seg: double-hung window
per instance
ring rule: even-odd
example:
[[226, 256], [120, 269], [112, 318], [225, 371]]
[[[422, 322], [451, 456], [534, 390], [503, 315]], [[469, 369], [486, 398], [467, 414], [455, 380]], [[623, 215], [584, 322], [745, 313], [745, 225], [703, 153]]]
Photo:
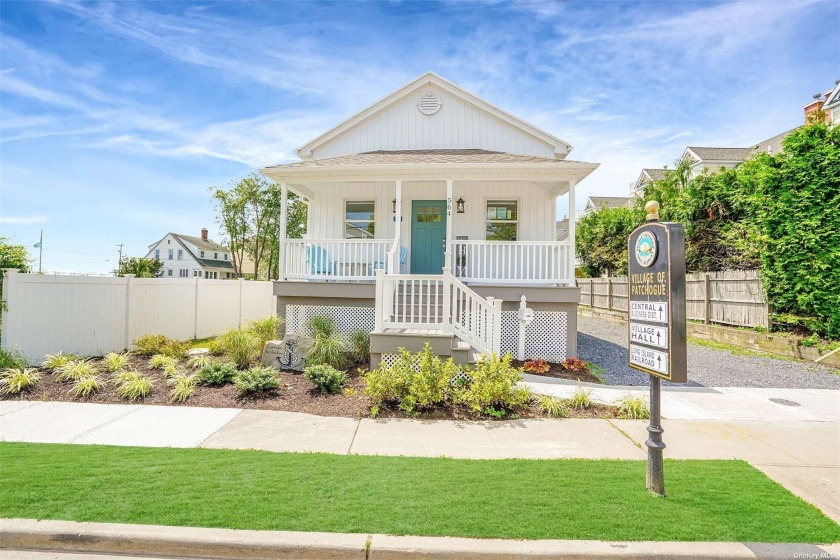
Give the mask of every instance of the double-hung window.
[[375, 237], [375, 201], [346, 201], [345, 206], [344, 227], [346, 239], [371, 239]]
[[161, 250], [157, 249], [155, 251], [155, 260], [160, 260], [160, 251]]
[[168, 248], [168, 260], [173, 260], [174, 256], [174, 251], [171, 247], [169, 250]]
[[488, 200], [486, 207], [486, 240], [503, 241], [516, 241], [518, 236], [518, 202], [511, 200]]
[[182, 249], [178, 249], [178, 260], [183, 260], [183, 251]]

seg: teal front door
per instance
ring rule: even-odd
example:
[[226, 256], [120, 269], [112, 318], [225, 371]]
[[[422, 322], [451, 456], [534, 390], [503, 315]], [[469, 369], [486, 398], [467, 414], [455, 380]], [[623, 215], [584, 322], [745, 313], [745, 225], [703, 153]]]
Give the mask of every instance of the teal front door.
[[414, 200], [412, 204], [411, 257], [411, 273], [418, 274], [441, 274], [444, 263], [444, 253], [446, 222], [446, 201], [420, 201]]

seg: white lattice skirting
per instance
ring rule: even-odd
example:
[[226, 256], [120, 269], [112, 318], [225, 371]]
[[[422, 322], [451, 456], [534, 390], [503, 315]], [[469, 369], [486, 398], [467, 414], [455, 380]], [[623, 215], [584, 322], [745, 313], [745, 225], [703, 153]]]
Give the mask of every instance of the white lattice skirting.
[[[370, 333], [374, 328], [374, 308], [365, 307], [311, 306], [307, 305], [286, 305], [286, 333], [310, 336], [309, 323], [314, 316], [324, 316], [332, 318], [339, 333], [348, 334], [360, 329]], [[526, 327], [525, 348], [525, 359], [542, 358], [552, 362], [561, 362], [567, 358], [568, 321], [566, 312], [536, 311], [532, 323]], [[514, 311], [502, 311], [501, 354], [509, 352], [516, 358], [518, 352], [519, 332], [518, 312]], [[391, 364], [397, 354], [383, 354], [381, 358], [383, 362]]]
[[335, 323], [338, 333], [349, 335], [356, 330], [363, 330], [368, 333], [374, 330], [375, 324], [374, 308], [364, 307], [314, 306], [304, 305], [287, 305], [285, 318], [286, 332], [290, 334], [296, 334], [306, 336], [311, 336], [310, 324], [312, 317], [323, 316], [331, 318]]

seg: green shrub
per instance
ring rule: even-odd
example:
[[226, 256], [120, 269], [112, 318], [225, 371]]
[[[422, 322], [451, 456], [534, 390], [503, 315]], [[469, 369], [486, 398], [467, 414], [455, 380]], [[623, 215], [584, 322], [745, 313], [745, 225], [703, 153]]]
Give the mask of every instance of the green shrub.
[[0, 350], [0, 369], [24, 369], [28, 367], [28, 362], [24, 355], [18, 350]]
[[237, 372], [236, 364], [229, 362], [214, 362], [202, 368], [198, 372], [198, 379], [203, 383], [209, 385], [222, 385], [226, 383], [232, 382]]
[[526, 388], [518, 385], [522, 378], [522, 370], [511, 365], [512, 359], [511, 354], [507, 354], [501, 359], [494, 355], [488, 358], [484, 357], [467, 372], [473, 381], [453, 394], [455, 402], [462, 403], [469, 407], [473, 412], [482, 412], [489, 408], [511, 410], [516, 409], [528, 403], [531, 399], [531, 392]]
[[162, 354], [155, 354], [149, 361], [149, 368], [165, 371], [169, 370], [174, 371], [178, 364], [178, 360], [170, 356]]
[[137, 353], [142, 356], [151, 356], [157, 354], [161, 354], [163, 349], [170, 340], [165, 335], [159, 334], [149, 334], [140, 337], [133, 342]]
[[55, 380], [59, 382], [76, 381], [84, 377], [97, 374], [97, 368], [87, 359], [76, 359], [68, 362], [58, 370], [54, 375]]
[[152, 389], [154, 384], [151, 378], [140, 374], [136, 372], [126, 372], [122, 380], [117, 389], [118, 393], [121, 397], [131, 401], [137, 401], [148, 396]]
[[259, 356], [260, 350], [259, 345], [259, 341], [254, 335], [247, 331], [243, 330], [231, 330], [222, 336], [220, 344], [224, 350], [224, 354], [241, 369], [244, 369], [251, 365]]
[[315, 316], [310, 321], [310, 329], [314, 338], [319, 335], [330, 337], [337, 334], [334, 320], [332, 318], [324, 316]]
[[178, 359], [182, 359], [189, 347], [189, 344], [173, 340], [161, 334], [149, 334], [141, 337], [134, 341], [133, 345], [137, 348], [136, 352], [142, 356], [152, 356], [158, 354], [164, 355]]
[[444, 361], [434, 354], [427, 342], [422, 352], [413, 354], [401, 348], [397, 358], [391, 366], [384, 364], [379, 369], [364, 373], [366, 383], [365, 394], [370, 398], [372, 406], [371, 413], [376, 417], [383, 403], [392, 403], [408, 414], [413, 414], [421, 410], [450, 405], [453, 392], [452, 379], [460, 372], [460, 368], [450, 359]]
[[564, 400], [557, 397], [546, 395], [536, 395], [534, 403], [538, 410], [542, 413], [555, 418], [567, 418], [569, 415], [569, 410], [568, 403]]
[[583, 410], [591, 408], [594, 404], [590, 397], [591, 390], [588, 391], [583, 389], [581, 384], [578, 380], [578, 386], [569, 401], [569, 405], [573, 408], [579, 410]]
[[279, 387], [279, 377], [277, 371], [273, 367], [257, 366], [237, 373], [234, 379], [234, 384], [240, 395], [251, 394], [256, 394], [276, 389]]
[[207, 344], [208, 349], [211, 356], [222, 356], [225, 354], [225, 350], [223, 342], [221, 338], [215, 338], [217, 339], [210, 340]]
[[123, 370], [128, 364], [128, 356], [124, 354], [114, 353], [113, 352], [105, 355], [104, 360], [107, 370], [112, 373]]
[[0, 372], [0, 394], [19, 394], [30, 389], [40, 381], [41, 376], [36, 368], [7, 368]]
[[71, 361], [76, 361], [80, 359], [79, 357], [73, 354], [65, 354], [61, 352], [54, 354], [47, 354], [41, 365], [44, 368], [52, 372], [55, 372]]
[[208, 355], [204, 354], [195, 355], [188, 358], [187, 363], [188, 366], [194, 369], [200, 369], [206, 367], [212, 363], [212, 359]]
[[103, 384], [99, 377], [95, 375], [87, 375], [76, 380], [73, 384], [69, 392], [76, 397], [85, 398], [102, 388]]
[[184, 403], [195, 391], [195, 387], [197, 383], [198, 379], [196, 375], [185, 375], [181, 374], [171, 378], [168, 382], [172, 387], [170, 394], [170, 402]]
[[324, 364], [306, 366], [304, 370], [304, 375], [323, 393], [329, 393], [333, 394], [338, 393], [347, 381], [347, 373]]
[[352, 332], [349, 338], [349, 356], [353, 363], [358, 364], [367, 364], [370, 360], [370, 337], [369, 333], [361, 329], [359, 329]]
[[259, 340], [261, 349], [268, 341], [277, 339], [279, 327], [281, 320], [277, 315], [272, 315], [264, 319], [252, 321], [247, 325], [247, 330]]
[[114, 384], [118, 386], [131, 377], [135, 377], [139, 375], [138, 371], [131, 369], [127, 369], [113, 372], [111, 378]]
[[307, 352], [305, 362], [310, 365], [328, 365], [338, 369], [342, 369], [346, 367], [348, 361], [347, 357], [348, 345], [345, 339], [339, 335], [333, 334], [329, 336], [319, 333], [313, 337], [311, 346]]
[[644, 399], [640, 397], [634, 396], [628, 393], [619, 398], [615, 403], [619, 408], [618, 413], [618, 417], [624, 419], [650, 419], [650, 411], [648, 406]]

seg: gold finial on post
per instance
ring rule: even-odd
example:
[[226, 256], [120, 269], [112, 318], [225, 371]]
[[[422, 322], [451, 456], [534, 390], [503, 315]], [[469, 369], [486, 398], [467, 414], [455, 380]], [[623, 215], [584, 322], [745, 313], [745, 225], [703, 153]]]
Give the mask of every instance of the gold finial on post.
[[646, 221], [659, 221], [659, 212], [660, 206], [658, 202], [654, 200], [646, 202], [645, 209], [646, 213], [647, 211]]

